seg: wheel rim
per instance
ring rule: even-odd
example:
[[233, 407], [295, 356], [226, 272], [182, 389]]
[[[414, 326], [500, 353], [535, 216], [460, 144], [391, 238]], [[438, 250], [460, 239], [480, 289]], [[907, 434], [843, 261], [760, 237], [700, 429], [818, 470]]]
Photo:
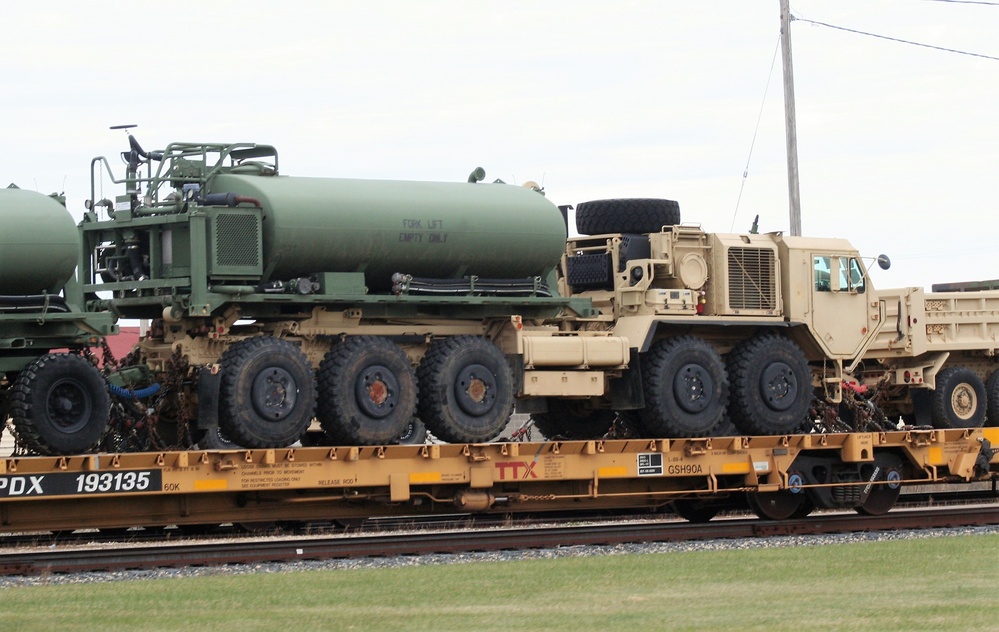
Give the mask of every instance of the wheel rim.
[[976, 391], [970, 384], [962, 383], [955, 387], [951, 394], [950, 402], [952, 410], [957, 417], [963, 421], [968, 421], [974, 416], [978, 409], [978, 400]]
[[47, 413], [57, 429], [66, 433], [73, 433], [82, 430], [89, 422], [93, 407], [90, 395], [77, 381], [69, 379], [61, 379], [55, 382], [49, 391], [46, 403]]
[[795, 403], [798, 392], [798, 383], [793, 370], [789, 365], [783, 362], [773, 362], [763, 370], [760, 380], [760, 390], [767, 407], [776, 411], [783, 411], [788, 409]]
[[261, 417], [275, 421], [283, 420], [291, 414], [297, 400], [297, 388], [293, 376], [286, 370], [280, 367], [269, 367], [256, 376], [253, 382], [252, 391], [252, 401], [254, 409]]
[[692, 363], [683, 366], [677, 373], [673, 382], [673, 391], [677, 404], [685, 411], [689, 413], [699, 413], [705, 410], [712, 402], [712, 395], [716, 386], [709, 371], [700, 365]]
[[495, 376], [488, 368], [480, 364], [472, 364], [465, 367], [459, 372], [455, 381], [455, 396], [459, 407], [464, 413], [474, 416], [483, 416], [491, 411], [496, 400], [497, 392], [497, 385]]
[[363, 413], [372, 418], [383, 419], [392, 413], [397, 404], [400, 388], [398, 380], [393, 372], [385, 366], [379, 365], [372, 365], [359, 373], [355, 382], [354, 394], [357, 405]]

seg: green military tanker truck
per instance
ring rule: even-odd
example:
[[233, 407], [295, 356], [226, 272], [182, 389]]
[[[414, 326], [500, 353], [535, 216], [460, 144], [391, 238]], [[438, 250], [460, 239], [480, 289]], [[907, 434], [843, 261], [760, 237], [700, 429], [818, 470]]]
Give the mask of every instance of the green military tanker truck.
[[12, 185], [0, 191], [0, 316], [0, 406], [4, 420], [11, 419], [26, 449], [42, 453], [55, 452], [61, 453], [96, 444], [107, 425], [109, 401], [103, 378], [95, 363], [81, 353], [116, 331], [113, 315], [107, 311], [90, 312], [84, 311], [84, 295], [74, 273], [78, 264], [80, 249], [76, 225], [62, 198], [19, 189]]
[[[751, 234], [714, 234], [681, 222], [676, 202], [653, 199], [602, 200], [578, 205], [575, 237], [568, 238], [566, 208], [550, 203], [538, 187], [485, 182], [479, 168], [465, 182], [443, 183], [288, 177], [280, 173], [277, 150], [268, 145], [178, 143], [147, 153], [130, 134], [124, 178], [115, 179], [108, 159], [93, 159], [91, 197], [79, 229], [79, 290], [87, 315], [150, 320], [149, 332], [115, 371], [104, 371], [113, 398], [109, 418], [93, 422], [106, 450], [127, 449], [137, 433], [153, 438], [130, 446], [281, 447], [300, 441], [347, 445], [384, 445], [421, 423], [445, 442], [486, 442], [498, 437], [514, 411], [529, 414], [547, 437], [595, 440], [612, 430], [642, 437], [697, 437], [893, 427], [901, 423], [929, 423], [945, 427], [982, 425], [988, 407], [999, 400], [995, 359], [999, 292], [976, 292], [979, 308], [944, 307], [932, 330], [920, 328], [931, 296], [896, 290], [880, 294], [871, 285], [865, 261], [846, 240]], [[39, 452], [83, 452], [93, 447], [92, 435], [80, 431], [77, 445], [34, 443]], [[125, 188], [114, 200], [97, 197], [102, 173]], [[315, 420], [323, 432], [306, 432]]]

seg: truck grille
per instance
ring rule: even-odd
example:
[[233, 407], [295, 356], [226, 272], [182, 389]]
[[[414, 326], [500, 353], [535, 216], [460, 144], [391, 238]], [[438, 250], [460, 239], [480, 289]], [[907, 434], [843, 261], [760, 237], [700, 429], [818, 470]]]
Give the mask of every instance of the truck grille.
[[258, 245], [260, 238], [258, 232], [259, 222], [254, 215], [227, 213], [219, 213], [215, 219], [217, 245], [215, 253], [216, 257], [215, 263], [216, 267], [243, 266], [256, 266], [260, 264], [258, 257], [259, 253]]
[[776, 288], [775, 259], [773, 250], [747, 248], [730, 248], [728, 252], [728, 300], [730, 309], [759, 310], [773, 310], [777, 308], [776, 299], [777, 295]]

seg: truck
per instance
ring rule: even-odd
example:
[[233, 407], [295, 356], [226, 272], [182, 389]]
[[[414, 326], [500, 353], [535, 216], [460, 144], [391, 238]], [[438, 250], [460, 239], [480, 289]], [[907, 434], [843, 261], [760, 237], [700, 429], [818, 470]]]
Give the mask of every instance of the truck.
[[20, 439], [27, 450], [43, 453], [78, 449], [79, 445], [96, 445], [108, 422], [109, 396], [92, 350], [117, 331], [113, 314], [105, 311], [92, 312], [85, 309], [85, 296], [74, 274], [78, 263], [79, 239], [75, 222], [60, 194], [45, 195], [11, 185], [0, 191], [0, 284], [0, 411], [3, 419], [14, 418]]
[[[876, 291], [868, 273], [873, 260], [887, 268], [888, 257], [865, 258], [845, 239], [792, 237], [777, 233], [712, 233], [682, 221], [675, 200], [625, 198], [584, 202], [575, 207], [576, 236], [568, 237], [568, 206], [555, 206], [539, 186], [485, 182], [480, 168], [461, 183], [292, 177], [281, 174], [275, 147], [250, 143], [175, 143], [147, 153], [130, 133], [123, 179], [103, 156], [91, 162], [91, 193], [79, 231], [78, 283], [87, 313], [150, 321], [150, 328], [135, 350], [105, 374], [112, 401], [107, 419], [95, 420], [105, 450], [151, 449], [167, 445], [264, 449], [294, 445], [386, 445], [419, 422], [446, 443], [485, 443], [499, 438], [513, 412], [526, 413], [547, 438], [587, 440], [617, 434], [645, 438], [763, 435], [891, 429], [916, 424], [946, 428], [973, 427], [999, 418], [996, 363], [999, 291], [925, 292], [919, 288]], [[81, 433], [78, 444], [33, 445], [39, 453], [82, 453], [93, 449], [92, 434]], [[102, 176], [124, 187], [114, 200], [96, 196]], [[30, 424], [56, 426], [59, 420], [37, 409]], [[19, 435], [26, 422], [13, 417]]]

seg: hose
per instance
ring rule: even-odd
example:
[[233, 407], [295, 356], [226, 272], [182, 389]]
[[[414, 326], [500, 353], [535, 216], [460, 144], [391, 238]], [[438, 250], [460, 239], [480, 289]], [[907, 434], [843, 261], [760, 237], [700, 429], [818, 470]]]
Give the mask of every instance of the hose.
[[134, 391], [112, 384], [108, 384], [109, 391], [116, 396], [125, 399], [140, 399], [148, 397], [158, 393], [161, 387], [160, 383], [155, 383], [150, 386]]

